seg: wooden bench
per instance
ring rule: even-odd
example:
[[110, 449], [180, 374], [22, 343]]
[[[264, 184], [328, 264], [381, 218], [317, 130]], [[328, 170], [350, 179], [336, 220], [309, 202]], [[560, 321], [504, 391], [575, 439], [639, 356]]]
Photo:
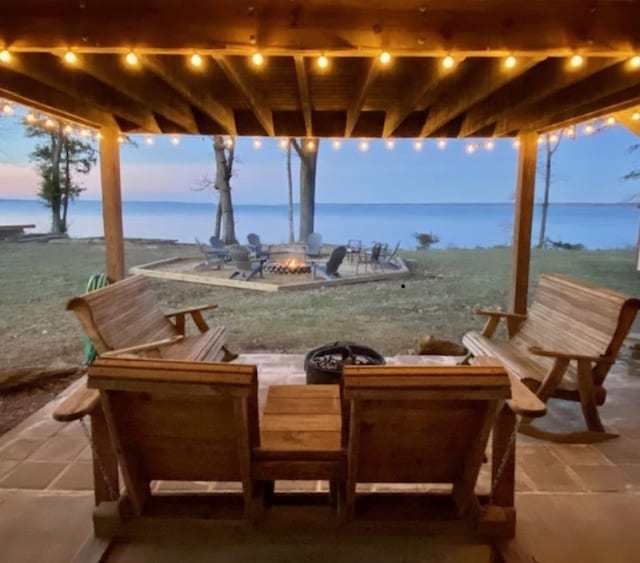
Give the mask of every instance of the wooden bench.
[[0, 225], [0, 239], [11, 239], [18, 238], [24, 234], [24, 229], [29, 229], [37, 227], [35, 224], [22, 224], [20, 225]]
[[[599, 287], [559, 274], [544, 274], [540, 278], [533, 302], [527, 316], [480, 309], [475, 313], [489, 317], [482, 332], [471, 331], [464, 336], [463, 343], [474, 356], [493, 356], [501, 361], [509, 373], [519, 378], [545, 402], [551, 397], [580, 402], [588, 431], [558, 433], [535, 428], [528, 419], [523, 420], [519, 430], [526, 434], [559, 442], [591, 442], [604, 440], [616, 436], [605, 432], [596, 407], [604, 403], [606, 396], [604, 381], [635, 318], [640, 304], [640, 300], [611, 290]], [[501, 318], [507, 321], [507, 340], [493, 338]]]
[[[148, 278], [141, 275], [136, 275], [113, 284], [71, 299], [65, 308], [74, 312], [99, 355], [111, 355], [134, 354], [141, 356], [184, 360], [231, 361], [238, 356], [226, 348], [226, 330], [222, 325], [210, 329], [201, 312], [218, 307], [213, 304], [176, 311], [166, 314], [160, 309]], [[193, 336], [186, 336], [186, 316], [191, 317], [200, 333]]]

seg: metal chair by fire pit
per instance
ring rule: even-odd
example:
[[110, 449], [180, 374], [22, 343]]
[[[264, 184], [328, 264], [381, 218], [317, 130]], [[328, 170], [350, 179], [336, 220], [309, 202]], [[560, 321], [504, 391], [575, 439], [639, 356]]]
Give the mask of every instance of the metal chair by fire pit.
[[346, 365], [385, 365], [385, 360], [383, 356], [372, 348], [363, 345], [350, 342], [337, 342], [316, 348], [307, 353], [304, 362], [307, 384], [337, 384], [341, 383], [342, 367]]

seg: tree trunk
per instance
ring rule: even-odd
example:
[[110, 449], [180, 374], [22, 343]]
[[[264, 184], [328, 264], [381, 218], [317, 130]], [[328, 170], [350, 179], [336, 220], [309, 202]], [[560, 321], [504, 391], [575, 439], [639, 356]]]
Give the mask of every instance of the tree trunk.
[[220, 203], [219, 201], [217, 207], [216, 211], [215, 226], [214, 233], [215, 237], [220, 238], [221, 232], [222, 211], [221, 208]]
[[68, 211], [68, 207], [71, 191], [71, 181], [70, 160], [69, 147], [65, 137], [64, 140], [64, 167], [65, 171], [64, 180], [64, 192], [62, 198], [62, 220], [61, 218], [62, 227], [65, 233], [68, 231], [67, 219]]
[[308, 235], [314, 231], [315, 199], [315, 191], [316, 169], [319, 144], [319, 139], [313, 139], [313, 146], [309, 149], [309, 142], [303, 143], [299, 147], [294, 139], [293, 144], [300, 158], [300, 207], [299, 230], [299, 239], [302, 243], [307, 240]]
[[557, 150], [562, 139], [562, 133], [559, 134], [554, 146], [552, 146], [552, 140], [551, 136], [548, 132], [545, 136], [545, 147], [546, 145], [544, 172], [544, 193], [541, 211], [541, 222], [538, 240], [536, 248], [543, 248], [545, 244], [546, 234], [546, 229], [551, 181], [552, 162], [553, 156]]
[[221, 215], [222, 229], [223, 234], [222, 239], [225, 244], [236, 244], [234, 217], [231, 194], [230, 179], [232, 174], [233, 156], [233, 147], [226, 149], [223, 136], [214, 136], [214, 149], [216, 161], [216, 187], [219, 193], [219, 207]]
[[55, 131], [51, 133], [51, 178], [52, 196], [51, 200], [52, 220], [52, 225], [51, 229], [52, 233], [59, 234], [64, 233], [63, 225], [61, 215], [61, 179], [60, 168], [62, 149], [62, 140], [63, 136], [60, 124]]
[[287, 168], [288, 190], [288, 215], [289, 237], [289, 243], [291, 244], [295, 242], [294, 225], [293, 200], [293, 183], [292, 178], [291, 155], [291, 140], [287, 146]]

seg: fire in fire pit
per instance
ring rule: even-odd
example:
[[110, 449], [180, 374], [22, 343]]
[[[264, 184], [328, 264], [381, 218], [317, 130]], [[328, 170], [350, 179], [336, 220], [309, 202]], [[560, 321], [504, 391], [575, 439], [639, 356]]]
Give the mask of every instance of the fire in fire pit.
[[270, 263], [265, 266], [264, 270], [268, 272], [279, 274], [297, 274], [310, 273], [311, 267], [301, 260], [294, 258], [290, 258], [285, 260]]

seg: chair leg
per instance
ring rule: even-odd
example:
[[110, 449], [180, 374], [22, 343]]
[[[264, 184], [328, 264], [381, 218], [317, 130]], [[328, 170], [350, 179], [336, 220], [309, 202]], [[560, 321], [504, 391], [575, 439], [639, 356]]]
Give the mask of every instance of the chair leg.
[[605, 432], [599, 415], [595, 401], [593, 381], [591, 373], [591, 367], [590, 362], [583, 360], [578, 360], [578, 385], [582, 410], [588, 429], [592, 431], [601, 432]]

